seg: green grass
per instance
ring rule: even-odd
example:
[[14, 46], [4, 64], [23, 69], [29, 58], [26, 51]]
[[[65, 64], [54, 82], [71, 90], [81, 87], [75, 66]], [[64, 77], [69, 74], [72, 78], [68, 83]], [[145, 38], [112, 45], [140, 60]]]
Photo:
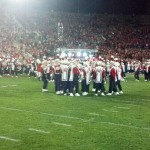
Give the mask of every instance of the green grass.
[[[150, 82], [145, 82], [141, 75], [141, 81], [139, 82], [134, 81], [133, 75], [129, 75], [127, 81], [122, 83], [124, 94], [122, 95], [116, 96], [94, 97], [92, 91], [89, 96], [82, 97], [57, 96], [54, 92], [54, 87], [53, 83], [48, 84], [49, 93], [41, 93], [42, 83], [33, 78], [29, 79], [26, 77], [13, 78], [6, 77], [0, 78], [0, 137], [3, 136], [18, 140], [20, 141], [16, 142], [0, 138], [0, 150], [149, 150], [150, 148]], [[50, 132], [47, 134], [41, 133], [29, 130], [29, 128]], [[55, 123], [62, 123], [72, 126], [62, 126]], [[106, 85], [106, 89], [108, 89], [108, 85]], [[89, 113], [96, 113], [93, 115]], [[18, 85], [16, 86], [10, 86], [12, 85]]]

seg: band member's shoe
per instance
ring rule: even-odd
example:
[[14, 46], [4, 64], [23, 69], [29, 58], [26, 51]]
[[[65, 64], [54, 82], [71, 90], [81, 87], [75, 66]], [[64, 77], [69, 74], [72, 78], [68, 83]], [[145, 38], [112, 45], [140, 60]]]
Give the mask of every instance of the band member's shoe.
[[47, 92], [49, 90], [45, 89], [42, 89], [42, 92]]
[[101, 96], [105, 96], [105, 95], [102, 91]]
[[70, 93], [70, 96], [74, 96], [73, 93]]
[[110, 96], [113, 94], [111, 93], [106, 94], [109, 96]]
[[78, 93], [76, 93], [75, 96], [80, 96], [80, 94]]

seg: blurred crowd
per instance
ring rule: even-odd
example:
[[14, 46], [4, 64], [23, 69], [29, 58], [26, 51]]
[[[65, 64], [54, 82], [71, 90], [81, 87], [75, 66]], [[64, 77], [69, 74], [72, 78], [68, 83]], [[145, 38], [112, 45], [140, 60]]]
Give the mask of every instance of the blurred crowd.
[[[56, 94], [62, 94], [67, 95], [67, 89], [72, 97], [74, 95], [72, 90], [76, 89], [75, 96], [80, 96], [79, 91], [79, 79], [81, 82], [82, 87], [81, 91], [83, 96], [88, 94], [91, 80], [93, 84], [93, 90], [97, 97], [100, 90], [103, 97], [106, 93], [105, 88], [106, 77], [109, 77], [109, 90], [107, 95], [112, 95], [113, 91], [117, 95], [123, 93], [120, 82], [126, 77], [125, 73], [130, 72], [134, 72], [135, 81], [139, 81], [139, 75], [140, 73], [144, 74], [144, 81], [150, 81], [150, 24], [142, 24], [137, 16], [110, 15], [104, 14], [99, 15], [97, 14], [61, 13], [50, 11], [51, 12], [37, 11], [19, 11], [4, 9], [0, 8], [0, 78], [5, 74], [18, 77], [18, 73], [20, 74], [27, 73], [30, 79], [33, 76], [38, 78], [43, 81], [43, 87], [42, 92], [46, 92], [48, 84], [51, 80], [55, 82], [55, 90]], [[91, 57], [77, 58], [65, 55], [63, 58], [55, 52], [57, 48], [70, 49], [95, 49], [95, 54]]]
[[[30, 11], [19, 11], [4, 9], [0, 8], [0, 59], [8, 59], [9, 62], [12, 59], [17, 59], [21, 63], [26, 63], [34, 58], [42, 58], [44, 55], [54, 57], [56, 49], [61, 47], [66, 48], [97, 49], [96, 57], [101, 55], [105, 58], [109, 58], [111, 55], [125, 61], [137, 60], [144, 61], [150, 58], [150, 25], [144, 25], [140, 24], [140, 18], [139, 20], [134, 16], [119, 16], [103, 14], [93, 14], [65, 13], [61, 13], [50, 11], [51, 12], [37, 11], [32, 12]], [[59, 37], [59, 30], [58, 23], [62, 23], [61, 37]]]

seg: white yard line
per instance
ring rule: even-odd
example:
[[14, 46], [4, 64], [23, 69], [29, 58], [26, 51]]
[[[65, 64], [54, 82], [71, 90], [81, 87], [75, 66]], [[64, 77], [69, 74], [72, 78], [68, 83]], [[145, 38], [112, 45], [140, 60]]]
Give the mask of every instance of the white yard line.
[[123, 107], [115, 106], [113, 107], [121, 109], [125, 109], [129, 110], [131, 108], [127, 107]]
[[19, 109], [6, 107], [0, 107], [2, 109], [11, 110], [9, 111], [14, 111], [27, 112], [33, 112], [31, 111], [30, 111]]
[[53, 122], [54, 124], [62, 126], [71, 127], [73, 125], [69, 124], [61, 123], [57, 122]]
[[98, 116], [106, 116], [101, 114], [96, 113], [88, 113], [89, 115]]
[[0, 86], [2, 88], [9, 87], [7, 86]]
[[118, 107], [116, 108], [123, 109], [131, 109], [128, 107]]
[[[150, 102], [150, 100], [146, 99], [148, 100], [144, 99], [141, 99], [141, 101], [138, 101], [134, 99], [131, 99], [131, 101], [123, 101], [121, 102], [124, 102], [124, 105], [128, 105], [138, 106], [138, 103]], [[112, 101], [120, 102], [122, 101], [121, 100], [114, 100]], [[127, 104], [127, 103], [128, 103], [129, 104]]]
[[32, 128], [29, 128], [28, 130], [37, 132], [47, 134], [49, 134], [51, 132], [40, 130]]
[[76, 117], [69, 116], [63, 115], [59, 115], [47, 113], [42, 113], [41, 111], [41, 114], [51, 116], [63, 118], [71, 119], [85, 121], [89, 121], [86, 119], [84, 119]]
[[0, 139], [3, 139], [8, 141], [19, 142], [19, 140], [11, 138], [10, 137], [0, 136]]
[[119, 124], [111, 122], [100, 122], [101, 124], [105, 124], [118, 126], [123, 127], [133, 128], [145, 130], [149, 130], [150, 132], [150, 128], [147, 128], [135, 126], [131, 125]]
[[7, 86], [15, 87], [18, 85], [9, 85]]
[[126, 105], [133, 106], [137, 106], [139, 105], [131, 104], [123, 104]]
[[115, 113], [119, 111], [112, 110], [102, 109], [103, 111], [110, 112], [114, 112]]
[[0, 88], [4, 88], [11, 87], [16, 87], [18, 85], [7, 85], [5, 86], [0, 86]]
[[[84, 119], [75, 117], [67, 116], [57, 115], [53, 114], [45, 113], [40, 112], [41, 113], [40, 114], [53, 116], [56, 117], [65, 118], [77, 120], [80, 120], [85, 122], [89, 122], [94, 120], [94, 118], [88, 119]], [[116, 126], [125, 127], [139, 129], [146, 130], [150, 131], [150, 128], [140, 127], [131, 125], [119, 124], [111, 122], [99, 122], [102, 124], [114, 125]], [[31, 113], [40, 113], [38, 112], [35, 112], [24, 110], [13, 108], [4, 107], [0, 107], [0, 109], [2, 109], [14, 111], [24, 112]], [[1, 136], [0, 135], [0, 139], [11, 140], [16, 142], [20, 141], [18, 140], [12, 139], [7, 137]], [[55, 124], [65, 126], [73, 126], [69, 124], [67, 124], [56, 122], [52, 122]], [[37, 130], [37, 132], [41, 130], [39, 130], [30, 128], [30, 130], [34, 131]], [[105, 109], [104, 109], [104, 111], [110, 111]]]
[[85, 122], [89, 122], [90, 120], [91, 119], [87, 120], [89, 119], [84, 119], [76, 117], [69, 116], [63, 115], [59, 115], [48, 113], [41, 112], [37, 112], [25, 110], [13, 108], [5, 107], [0, 107], [0, 109], [3, 109], [13, 111], [25, 112], [30, 113], [38, 113], [44, 115], [56, 117], [65, 118], [69, 119], [78, 120]]
[[142, 99], [140, 100], [150, 102], [150, 100], [148, 99]]

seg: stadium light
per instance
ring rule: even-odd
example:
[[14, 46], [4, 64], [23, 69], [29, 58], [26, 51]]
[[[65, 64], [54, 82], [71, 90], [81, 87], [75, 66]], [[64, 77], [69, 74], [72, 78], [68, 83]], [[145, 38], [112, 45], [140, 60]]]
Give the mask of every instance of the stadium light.
[[61, 56], [63, 59], [66, 55], [66, 53], [62, 52], [61, 55]]
[[77, 52], [77, 57], [81, 57], [81, 52]]
[[84, 52], [83, 55], [83, 57], [87, 57], [87, 53]]
[[89, 57], [90, 58], [92, 58], [94, 56], [90, 54]]
[[27, 0], [9, 0], [13, 3], [22, 3], [26, 1]]
[[72, 55], [73, 54], [69, 52], [68, 55], [68, 57], [71, 57]]

